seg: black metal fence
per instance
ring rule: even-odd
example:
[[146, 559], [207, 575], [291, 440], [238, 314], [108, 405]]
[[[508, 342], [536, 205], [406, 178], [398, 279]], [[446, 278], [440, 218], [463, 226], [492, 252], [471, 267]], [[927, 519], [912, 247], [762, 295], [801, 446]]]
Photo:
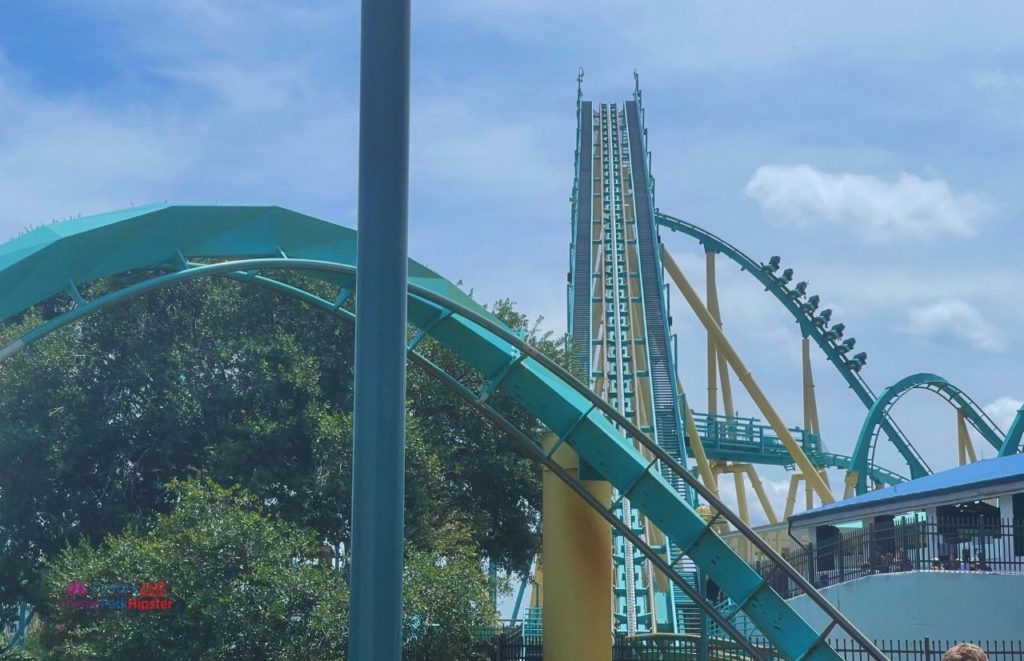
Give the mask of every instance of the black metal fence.
[[[990, 661], [1024, 660], [1024, 641], [941, 641], [925, 638], [917, 641], [875, 641], [876, 645], [893, 661], [941, 661], [946, 650], [961, 642], [972, 642], [985, 650]], [[870, 660], [870, 656], [850, 643], [836, 642], [831, 645], [844, 659], [851, 661]]]
[[[874, 642], [891, 661], [941, 661], [946, 650], [961, 642], [973, 642], [986, 651], [990, 661], [1024, 661], [1024, 641], [942, 641], [926, 638], [919, 640], [883, 640]], [[696, 661], [702, 658], [699, 642], [695, 640], [665, 639], [658, 640], [617, 638], [612, 645], [612, 661]], [[539, 637], [523, 637], [513, 629], [502, 634], [479, 640], [476, 648], [467, 652], [461, 659], [477, 661], [543, 661], [543, 639]], [[733, 644], [711, 641], [706, 658], [739, 661], [750, 658]], [[848, 661], [870, 660], [870, 656], [853, 642], [831, 641], [829, 645]], [[755, 641], [764, 651], [764, 658], [773, 661], [782, 661], [785, 657], [773, 652], [767, 641]], [[407, 661], [442, 661], [423, 657], [407, 656]]]
[[[966, 518], [944, 518], [937, 522], [875, 523], [859, 529], [819, 528], [816, 543], [785, 554], [787, 561], [817, 587], [822, 588], [874, 574], [927, 570], [946, 571], [1024, 573], [1024, 521], [1017, 519], [1011, 521], [979, 516]], [[801, 593], [775, 566], [767, 562], [758, 562], [754, 567], [785, 598]]]

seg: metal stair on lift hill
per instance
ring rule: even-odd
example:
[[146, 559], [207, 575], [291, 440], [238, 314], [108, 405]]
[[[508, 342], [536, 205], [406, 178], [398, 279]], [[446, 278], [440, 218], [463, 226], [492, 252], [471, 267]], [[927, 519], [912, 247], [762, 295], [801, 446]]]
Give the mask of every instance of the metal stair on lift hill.
[[[630, 160], [638, 249], [648, 351], [650, 380], [652, 387], [657, 443], [681, 465], [686, 465], [676, 389], [671, 370], [675, 368], [668, 337], [667, 306], [660, 277], [661, 267], [659, 245], [649, 193], [647, 162], [638, 105], [635, 101], [626, 102], [626, 110]], [[703, 615], [698, 606], [677, 586], [673, 586], [673, 598], [676, 608], [676, 625], [680, 632], [695, 633], [700, 631]], [[696, 568], [689, 558], [683, 558], [681, 572], [688, 583], [696, 588], [698, 582]], [[689, 497], [686, 486], [665, 466], [661, 466], [662, 474], [678, 492]], [[668, 549], [670, 559], [676, 558], [680, 552], [671, 542]]]
[[[671, 373], [673, 362], [668, 339], [665, 301], [659, 275], [661, 267], [653, 215], [649, 200], [644, 149], [636, 102], [626, 102], [630, 146], [630, 161], [636, 222], [637, 240], [648, 350], [650, 379], [652, 388], [657, 441], [672, 457], [681, 463], [686, 463], [682, 451], [682, 436], [679, 423], [678, 402]], [[663, 475], [684, 494], [686, 486], [666, 468], [662, 468]]]
[[590, 371], [591, 350], [592, 236], [592, 218], [593, 208], [592, 191], [593, 185], [592, 138], [593, 122], [591, 102], [582, 102], [580, 111], [581, 135], [586, 136], [585, 143], [578, 145], [578, 187], [576, 201], [577, 208], [573, 260], [574, 273], [571, 335], [575, 351], [572, 361], [572, 367], [575, 374], [586, 379]]

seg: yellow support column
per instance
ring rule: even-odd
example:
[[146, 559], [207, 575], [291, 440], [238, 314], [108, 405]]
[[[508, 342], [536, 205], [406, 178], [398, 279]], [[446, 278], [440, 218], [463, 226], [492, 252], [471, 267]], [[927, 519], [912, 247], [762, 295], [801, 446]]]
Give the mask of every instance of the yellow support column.
[[756, 471], [755, 467], [751, 464], [746, 464], [742, 466], [749, 479], [770, 524], [778, 524], [778, 519], [771, 503], [767, 496], [762, 483]]
[[802, 342], [803, 380], [804, 394], [804, 430], [820, 435], [818, 424], [818, 418], [814, 388], [813, 376], [810, 359], [810, 346], [808, 337], [803, 337]]
[[733, 475], [737, 501], [738, 511], [741, 521], [749, 526], [750, 525], [748, 504], [744, 480], [744, 472], [741, 468], [733, 466], [731, 472]]
[[[696, 427], [690, 407], [686, 405], [684, 414], [686, 433], [690, 440], [690, 444], [701, 476], [705, 484], [714, 494], [718, 496], [717, 480], [709, 461], [702, 441]], [[685, 394], [681, 378], [677, 376], [678, 395], [681, 399]]]
[[966, 426], [966, 422], [964, 414], [961, 409], [957, 409], [958, 443], [959, 465], [965, 465], [969, 459], [972, 463], [977, 461], [975, 450]]
[[[543, 600], [544, 661], [575, 661], [581, 659], [610, 661], [613, 640], [612, 581], [612, 538], [610, 525], [555, 475], [545, 468], [543, 476], [542, 538], [543, 542], [542, 561], [544, 569]], [[554, 459], [571, 474], [578, 477], [579, 461], [575, 451], [563, 444], [555, 453]], [[606, 481], [585, 481], [581, 483], [603, 503], [611, 503], [611, 486]], [[557, 439], [552, 433], [545, 436], [545, 449], [553, 448]]]
[[[723, 414], [727, 417], [735, 417], [735, 412], [731, 390], [727, 360], [715, 344], [710, 334], [708, 338], [710, 356], [713, 347], [719, 373], [718, 377], [721, 384], [723, 407]], [[708, 310], [718, 325], [722, 327], [722, 319], [719, 305], [715, 267], [716, 253], [708, 249], [706, 253], [706, 275], [707, 293], [706, 297]]]
[[667, 250], [662, 249], [663, 263], [670, 276], [709, 334], [714, 336], [715, 343], [735, 372], [738, 378], [762, 413], [810, 485], [824, 504], [833, 503], [835, 499], [829, 488], [794, 438], [745, 365]]
[[[717, 370], [717, 359], [718, 353], [712, 334], [707, 332], [707, 386], [708, 394], [707, 415], [712, 416], [717, 415], [717, 405], [718, 401], [717, 390], [718, 375]], [[707, 280], [709, 297], [713, 287], [714, 277], [714, 252], [707, 252]]]
[[844, 498], [850, 498], [856, 495], [856, 486], [859, 479], [859, 471], [851, 470], [847, 472], [845, 480], [845, 485]]
[[799, 485], [803, 478], [802, 473], [794, 473], [791, 477], [784, 514], [784, 518], [787, 519], [794, 513], [796, 498], [799, 487]]
[[[747, 497], [743, 476], [744, 472], [734, 466], [729, 471], [733, 476], [737, 500], [737, 508], [740, 518], [745, 524], [750, 525]], [[750, 562], [752, 554], [750, 542], [745, 538], [739, 538], [739, 544], [740, 554], [746, 562]]]

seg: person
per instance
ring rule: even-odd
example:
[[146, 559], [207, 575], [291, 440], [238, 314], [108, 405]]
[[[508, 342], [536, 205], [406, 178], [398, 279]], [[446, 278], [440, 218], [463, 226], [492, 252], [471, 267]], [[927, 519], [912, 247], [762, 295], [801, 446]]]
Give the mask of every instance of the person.
[[978, 646], [970, 643], [961, 643], [950, 648], [943, 656], [943, 661], [988, 661], [987, 653]]
[[938, 557], [932, 559], [931, 565], [931, 569], [940, 571], [944, 569], [942, 563]]
[[872, 573], [882, 573], [885, 560], [880, 548], [877, 544], [872, 549], [870, 556], [870, 569]]

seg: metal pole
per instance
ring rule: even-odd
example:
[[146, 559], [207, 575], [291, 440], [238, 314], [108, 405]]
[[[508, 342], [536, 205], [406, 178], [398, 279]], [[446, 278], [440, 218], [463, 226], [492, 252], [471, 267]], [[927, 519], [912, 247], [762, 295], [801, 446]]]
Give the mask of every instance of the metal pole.
[[410, 21], [410, 0], [362, 0], [361, 27], [360, 107], [355, 382], [351, 559], [350, 637], [348, 659], [359, 660], [400, 661], [402, 654], [402, 599], [405, 437], [407, 252], [409, 141]]

